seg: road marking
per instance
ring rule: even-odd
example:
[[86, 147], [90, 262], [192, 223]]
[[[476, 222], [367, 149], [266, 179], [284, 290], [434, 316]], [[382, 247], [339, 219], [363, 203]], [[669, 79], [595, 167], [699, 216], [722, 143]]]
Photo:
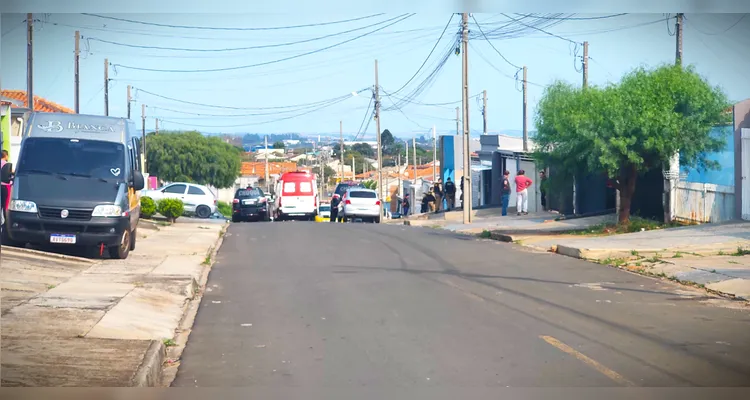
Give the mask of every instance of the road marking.
[[571, 355], [616, 382], [624, 386], [636, 386], [635, 384], [616, 372], [608, 368], [596, 361], [577, 351], [569, 346], [550, 336], [540, 336], [540, 338], [549, 344], [566, 353]]

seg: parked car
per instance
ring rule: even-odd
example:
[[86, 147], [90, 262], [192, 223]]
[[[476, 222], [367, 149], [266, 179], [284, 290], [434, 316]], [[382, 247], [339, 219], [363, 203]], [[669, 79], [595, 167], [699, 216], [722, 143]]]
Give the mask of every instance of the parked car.
[[353, 187], [346, 191], [342, 200], [341, 213], [345, 223], [358, 218], [372, 222], [380, 222], [381, 217], [380, 215], [381, 203], [375, 190], [357, 187]]
[[317, 214], [318, 196], [315, 176], [307, 172], [299, 171], [284, 173], [277, 182], [275, 193], [277, 194], [275, 205], [276, 220], [283, 220], [299, 218], [312, 222]]
[[156, 201], [168, 198], [183, 200], [185, 212], [189, 214], [193, 214], [199, 218], [208, 218], [217, 211], [218, 200], [207, 186], [190, 183], [176, 182], [167, 185], [161, 188], [150, 190], [141, 190], [141, 196], [149, 197]]
[[260, 220], [267, 221], [269, 218], [268, 200], [260, 188], [255, 188], [249, 187], [245, 189], [238, 189], [235, 193], [233, 200], [232, 222], [236, 222], [254, 220]]
[[324, 203], [326, 204], [321, 204], [318, 209], [318, 214], [316, 217], [316, 222], [330, 222], [331, 210], [331, 205], [328, 203]]
[[357, 187], [364, 188], [364, 186], [361, 182], [353, 181], [343, 181], [339, 183], [338, 183], [335, 188], [334, 190], [334, 194], [338, 194], [340, 198], [344, 198], [343, 197], [347, 190], [353, 187]]

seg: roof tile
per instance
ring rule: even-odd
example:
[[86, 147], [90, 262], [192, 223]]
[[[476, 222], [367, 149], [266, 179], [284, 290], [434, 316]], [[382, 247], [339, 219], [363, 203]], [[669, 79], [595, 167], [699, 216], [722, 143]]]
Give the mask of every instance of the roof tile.
[[[46, 112], [57, 112], [75, 114], [75, 111], [71, 109], [56, 103], [35, 95], [34, 100], [35, 111]], [[1, 90], [0, 96], [17, 101], [22, 102], [24, 107], [28, 107], [28, 98], [26, 92], [21, 90]]]

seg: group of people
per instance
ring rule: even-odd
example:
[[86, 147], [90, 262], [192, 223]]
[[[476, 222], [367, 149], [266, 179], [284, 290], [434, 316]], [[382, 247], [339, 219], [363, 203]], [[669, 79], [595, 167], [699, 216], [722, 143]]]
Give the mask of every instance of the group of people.
[[[519, 170], [514, 180], [516, 193], [516, 205], [517, 215], [528, 215], [528, 189], [533, 185], [533, 181], [526, 175], [524, 170]], [[510, 172], [505, 170], [503, 175], [502, 184], [502, 215], [506, 217], [512, 188], [510, 178]], [[546, 209], [546, 173], [541, 170], [540, 175], [541, 185], [540, 189], [541, 195], [541, 203], [543, 208]]]
[[[443, 199], [446, 203], [445, 211], [451, 211], [455, 206], [456, 185], [452, 182], [451, 178], [447, 178], [443, 188], [442, 179], [438, 179], [425, 195], [422, 196], [421, 211], [423, 213], [430, 212], [437, 213], [443, 210]], [[408, 197], [404, 197], [404, 204], [408, 204]], [[407, 205], [405, 210], [409, 210]], [[408, 215], [406, 212], [404, 215]], [[402, 203], [402, 208], [404, 207]]]

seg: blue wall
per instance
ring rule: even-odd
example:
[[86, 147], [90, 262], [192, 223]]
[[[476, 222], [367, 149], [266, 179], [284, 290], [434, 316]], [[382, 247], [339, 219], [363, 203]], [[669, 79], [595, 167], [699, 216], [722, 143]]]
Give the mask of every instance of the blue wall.
[[441, 151], [440, 166], [442, 181], [446, 182], [449, 177], [458, 187], [459, 183], [455, 178], [455, 159], [454, 140], [454, 136], [444, 135], [446, 136], [439, 136], [439, 143]]
[[723, 151], [710, 154], [708, 159], [719, 162], [720, 166], [718, 170], [699, 171], [693, 168], [687, 168], [681, 167], [682, 173], [687, 172], [686, 182], [716, 184], [728, 186], [734, 186], [734, 179], [735, 175], [734, 166], [734, 150], [733, 129], [732, 125], [714, 128], [711, 134], [724, 134], [726, 141], [726, 145]]

